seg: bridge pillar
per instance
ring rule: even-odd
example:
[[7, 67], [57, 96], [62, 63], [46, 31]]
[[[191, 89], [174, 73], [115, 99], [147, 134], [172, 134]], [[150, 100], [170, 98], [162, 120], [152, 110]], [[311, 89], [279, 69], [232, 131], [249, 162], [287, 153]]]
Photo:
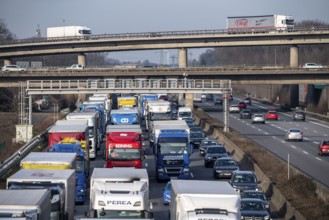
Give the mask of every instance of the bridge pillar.
[[298, 53], [299, 49], [298, 46], [294, 45], [290, 47], [290, 66], [293, 67], [298, 67]]
[[192, 110], [193, 108], [193, 99], [194, 101], [193, 97], [194, 99], [194, 94], [192, 93], [186, 93], [185, 96], [185, 104], [186, 106], [191, 108]]
[[4, 59], [4, 66], [8, 65], [12, 65], [12, 60], [10, 59]]
[[179, 55], [178, 53], [179, 57], [178, 61], [179, 63], [179, 68], [183, 68], [187, 67], [187, 49], [185, 48], [180, 48], [179, 51]]
[[83, 53], [79, 53], [78, 58], [78, 64], [79, 64], [85, 67], [86, 65], [86, 55]]

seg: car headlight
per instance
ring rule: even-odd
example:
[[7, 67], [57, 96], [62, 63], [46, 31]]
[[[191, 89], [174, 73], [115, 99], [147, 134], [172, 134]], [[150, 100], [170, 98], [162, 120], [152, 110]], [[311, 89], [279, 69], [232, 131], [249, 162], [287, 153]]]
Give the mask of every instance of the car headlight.
[[206, 158], [209, 160], [212, 158], [209, 156]]
[[265, 215], [264, 220], [270, 220], [270, 216], [266, 216]]
[[189, 172], [189, 168], [185, 167], [184, 169], [183, 167], [183, 172]]

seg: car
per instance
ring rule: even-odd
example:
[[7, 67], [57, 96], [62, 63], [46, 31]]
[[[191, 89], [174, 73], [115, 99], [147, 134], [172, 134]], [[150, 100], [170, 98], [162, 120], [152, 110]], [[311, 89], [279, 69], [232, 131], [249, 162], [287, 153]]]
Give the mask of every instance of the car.
[[201, 94], [201, 101], [206, 101], [207, 99], [207, 95], [205, 94]]
[[171, 201], [171, 183], [172, 182], [168, 181], [164, 189], [163, 190], [163, 199], [164, 205], [168, 205]]
[[233, 104], [229, 106], [229, 112], [232, 113], [239, 113], [240, 111], [240, 109], [237, 104]]
[[231, 178], [232, 174], [233, 171], [238, 170], [239, 170], [239, 166], [238, 164], [233, 158], [229, 157], [223, 157], [216, 160], [213, 167], [213, 176], [215, 179], [224, 178]]
[[258, 183], [259, 185], [260, 181], [258, 181], [256, 176], [254, 172], [253, 171], [245, 170], [235, 170], [237, 171], [233, 171], [232, 174], [231, 178], [229, 182], [235, 190], [241, 193], [245, 190], [258, 190]]
[[252, 114], [250, 109], [242, 109], [240, 113], [240, 119], [245, 119], [243, 118], [251, 119], [252, 118]]
[[3, 73], [18, 72], [26, 72], [28, 71], [24, 68], [19, 67], [21, 66], [15, 65], [7, 65], [2, 67], [2, 71]]
[[303, 133], [300, 129], [296, 128], [291, 128], [286, 132], [285, 139], [287, 141], [289, 141], [294, 140], [303, 141]]
[[327, 154], [329, 154], [329, 140], [322, 140], [319, 146], [319, 155], [321, 156]]
[[222, 105], [223, 103], [223, 101], [222, 96], [214, 96], [213, 100], [214, 104], [215, 105], [219, 104]]
[[271, 219], [269, 213], [265, 207], [265, 206], [262, 200], [261, 199], [249, 198], [242, 198], [240, 202], [240, 205], [241, 219], [254, 219], [267, 220]]
[[252, 124], [256, 123], [260, 123], [265, 124], [265, 119], [263, 114], [257, 113], [253, 115], [252, 118]]
[[228, 154], [224, 146], [222, 145], [217, 145], [213, 146], [208, 146], [208, 147], [205, 153], [204, 164], [204, 165], [206, 168], [211, 167], [213, 167], [215, 161], [219, 158], [224, 157], [228, 157]]
[[303, 66], [303, 68], [308, 69], [321, 69], [324, 67], [320, 64], [314, 63], [305, 63]]
[[239, 109], [241, 110], [242, 109], [246, 109], [247, 107], [246, 103], [242, 101], [243, 102], [239, 102], [238, 105]]
[[251, 98], [249, 97], [245, 97], [243, 100], [244, 103], [250, 105], [251, 105]]
[[270, 204], [264, 192], [262, 191], [250, 190], [246, 190], [241, 193], [241, 197], [242, 199], [245, 198], [253, 198], [262, 200], [264, 204], [267, 211], [270, 211]]
[[198, 148], [200, 146], [201, 142], [205, 137], [205, 133], [201, 130], [191, 131], [190, 129], [190, 142], [193, 146], [194, 148]]
[[189, 128], [194, 127], [196, 127], [196, 125], [193, 119], [191, 118], [187, 118], [185, 119], [184, 119], [189, 127]]
[[200, 155], [203, 156], [204, 156], [206, 151], [208, 147], [208, 146], [219, 145], [219, 142], [217, 140], [209, 138], [205, 138], [205, 139], [201, 141], [199, 148]]
[[269, 110], [266, 114], [266, 120], [272, 120], [270, 119], [274, 120], [278, 120], [279, 116], [278, 118], [278, 113], [274, 110]]
[[[233, 102], [233, 95], [229, 94], [227, 94], [226, 98], [227, 96], [227, 101], [231, 102], [232, 100]], [[222, 98], [222, 102], [224, 102], [224, 97], [226, 96], [222, 95], [221, 98]]]
[[68, 69], [84, 69], [84, 66], [80, 64], [73, 64], [72, 66], [65, 68]]
[[297, 111], [293, 113], [293, 120], [298, 120], [305, 121], [306, 117], [304, 112], [302, 111]]

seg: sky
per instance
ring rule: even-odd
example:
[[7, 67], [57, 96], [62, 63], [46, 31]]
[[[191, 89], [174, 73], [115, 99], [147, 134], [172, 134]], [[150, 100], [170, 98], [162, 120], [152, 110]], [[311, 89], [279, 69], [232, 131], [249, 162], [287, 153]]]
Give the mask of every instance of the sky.
[[[296, 22], [307, 20], [318, 20], [324, 22], [329, 23], [329, 0], [209, 0], [91, 0], [0, 0], [0, 17], [7, 24], [7, 28], [19, 39], [35, 36], [36, 31], [39, 25], [42, 36], [46, 36], [46, 27], [77, 25], [90, 27], [93, 34], [116, 33], [123, 33], [167, 31], [226, 29], [226, 18], [230, 16], [245, 16], [277, 14], [294, 16]], [[119, 52], [113, 52], [109, 53], [109, 57], [123, 61], [143, 61], [147, 59], [152, 62], [165, 64], [172, 63], [173, 56], [177, 57], [178, 51], [175, 50], [163, 51]], [[206, 49], [188, 49], [188, 55], [189, 59], [196, 59]]]

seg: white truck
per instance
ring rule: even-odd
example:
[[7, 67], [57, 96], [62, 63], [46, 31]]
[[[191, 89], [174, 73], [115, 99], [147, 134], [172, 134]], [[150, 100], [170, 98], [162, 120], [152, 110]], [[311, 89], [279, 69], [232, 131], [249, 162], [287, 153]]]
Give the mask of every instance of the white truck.
[[149, 179], [146, 169], [136, 169], [132, 167], [124, 167], [116, 168], [107, 169], [109, 168], [95, 168], [91, 177], [90, 188], [90, 210], [87, 214], [87, 217], [96, 218], [132, 218], [141, 219], [152, 218], [153, 214], [149, 210]]
[[240, 219], [240, 194], [233, 189], [231, 185], [227, 182], [196, 180], [183, 180], [173, 179], [171, 182], [171, 193], [170, 216], [170, 220], [187, 220], [210, 219], [218, 219], [233, 220]]
[[192, 118], [192, 111], [190, 107], [179, 107], [177, 113], [177, 119], [180, 120], [184, 120], [190, 118]]
[[47, 30], [47, 39], [56, 38], [75, 37], [87, 38], [90, 37], [91, 33], [91, 29], [87, 27], [83, 26], [63, 26], [59, 27], [48, 27]]
[[35, 189], [33, 190], [0, 190], [0, 219], [6, 219], [35, 220], [39, 220], [50, 219], [51, 206], [50, 199], [50, 192], [45, 189]]
[[171, 104], [169, 101], [159, 100], [149, 100], [147, 101], [146, 112], [146, 130], [148, 131], [152, 131], [152, 122], [158, 120], [170, 120], [172, 119], [171, 112]]
[[78, 121], [87, 121], [88, 128], [89, 134], [89, 143], [90, 141], [89, 148], [90, 146], [89, 153], [90, 156], [93, 160], [96, 156], [96, 153], [99, 148], [100, 150], [100, 144], [102, 141], [102, 136], [100, 133], [101, 119], [99, 115], [99, 112], [95, 111], [93, 112], [73, 112], [66, 115], [66, 120], [70, 122], [67, 123]]
[[71, 169], [61, 170], [39, 170], [21, 169], [7, 179], [7, 189], [23, 189], [27, 192], [37, 189], [48, 189], [51, 195], [50, 197], [51, 207], [51, 220], [71, 220], [74, 218], [75, 198], [75, 191], [76, 179], [75, 170]]
[[248, 16], [228, 17], [227, 20], [227, 29], [228, 33], [249, 33], [262, 32], [283, 31], [289, 31], [289, 30], [294, 28], [294, 20], [293, 16], [279, 15], [262, 15], [260, 16]]

